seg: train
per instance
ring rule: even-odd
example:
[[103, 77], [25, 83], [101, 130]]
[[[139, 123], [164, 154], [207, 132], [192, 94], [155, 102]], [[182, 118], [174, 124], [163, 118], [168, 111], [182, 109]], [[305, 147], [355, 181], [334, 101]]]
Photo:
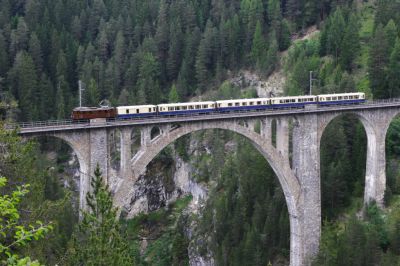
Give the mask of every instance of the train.
[[130, 118], [157, 116], [170, 116], [188, 114], [197, 114], [220, 113], [240, 111], [262, 110], [271, 109], [290, 108], [292, 107], [303, 108], [308, 105], [315, 105], [324, 106], [348, 104], [358, 104], [366, 102], [365, 93], [357, 92], [352, 93], [329, 94], [315, 95], [291, 96], [282, 97], [262, 98], [239, 99], [196, 102], [174, 103], [151, 105], [121, 106], [115, 107], [77, 107], [72, 112], [71, 118], [74, 120], [82, 120], [102, 118], [108, 119], [111, 118], [125, 119]]

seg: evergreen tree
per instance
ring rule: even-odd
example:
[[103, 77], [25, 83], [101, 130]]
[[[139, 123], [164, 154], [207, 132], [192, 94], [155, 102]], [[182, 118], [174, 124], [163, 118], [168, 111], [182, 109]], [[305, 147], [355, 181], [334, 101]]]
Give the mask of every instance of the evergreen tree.
[[393, 49], [390, 57], [389, 64], [387, 71], [387, 76], [389, 95], [390, 98], [395, 97], [399, 97], [400, 95], [400, 39], [398, 38], [397, 38]]
[[173, 84], [171, 89], [169, 93], [169, 102], [172, 103], [178, 103], [179, 101], [179, 97], [176, 85], [174, 84]]
[[357, 56], [357, 50], [358, 52], [360, 47], [359, 34], [359, 28], [358, 19], [356, 15], [352, 14], [349, 18], [348, 22], [346, 26], [342, 44], [341, 45], [341, 54], [339, 60], [339, 62], [342, 68], [351, 71], [354, 67], [354, 60]]
[[12, 91], [16, 98], [19, 99], [19, 105], [21, 109], [21, 118], [25, 120], [34, 120], [38, 119], [38, 109], [37, 111], [38, 104], [37, 89], [38, 79], [36, 70], [32, 59], [28, 53], [24, 51], [18, 53], [14, 62], [13, 68], [9, 71], [9, 80], [12, 85]]
[[145, 103], [142, 100], [143, 96], [146, 101], [146, 103], [157, 104], [161, 101], [162, 97], [160, 87], [158, 80], [159, 66], [153, 54], [147, 52], [142, 55], [139, 70], [139, 78], [137, 82], [138, 91], [140, 92], [138, 98], [141, 99], [140, 103]]
[[43, 56], [42, 54], [40, 42], [36, 34], [34, 33], [32, 33], [29, 42], [29, 52], [34, 62], [39, 75], [41, 74], [43, 67]]
[[369, 62], [369, 77], [372, 93], [373, 91], [374, 98], [380, 99], [389, 97], [389, 92], [387, 89], [386, 77], [385, 76], [386, 72], [385, 71], [389, 60], [388, 47], [388, 42], [382, 25], [378, 25], [371, 42], [371, 46]]
[[388, 48], [389, 49], [388, 54], [390, 55], [395, 45], [398, 34], [398, 30], [396, 25], [394, 21], [391, 19], [384, 28], [384, 30], [386, 37]]
[[94, 176], [91, 180], [91, 191], [86, 195], [86, 200], [89, 210], [82, 213], [83, 218], [77, 229], [68, 252], [68, 265], [75, 265], [133, 265], [133, 259], [128, 251], [128, 246], [124, 237], [121, 233], [119, 222], [117, 218], [117, 209], [113, 208], [112, 197], [107, 186], [104, 185], [102, 175], [98, 164], [94, 172]]
[[254, 63], [255, 62], [259, 67], [264, 60], [265, 63], [265, 59], [267, 48], [264, 39], [261, 26], [261, 24], [258, 20], [254, 34], [252, 47], [251, 54]]
[[90, 106], [99, 106], [100, 100], [100, 94], [95, 80], [92, 77], [92, 80], [91, 78], [87, 87], [87, 104]]

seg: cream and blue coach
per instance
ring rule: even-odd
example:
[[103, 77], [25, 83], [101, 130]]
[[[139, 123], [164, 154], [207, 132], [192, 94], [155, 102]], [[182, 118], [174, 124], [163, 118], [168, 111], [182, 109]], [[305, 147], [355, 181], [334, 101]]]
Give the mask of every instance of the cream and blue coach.
[[158, 113], [161, 115], [168, 115], [196, 113], [207, 113], [215, 111], [215, 105], [216, 103], [212, 101], [207, 101], [203, 102], [193, 102], [181, 103], [159, 104], [158, 107]]
[[304, 106], [310, 104], [316, 104], [317, 102], [317, 96], [310, 95], [306, 95], [304, 96], [295, 96], [281, 97], [277, 97], [271, 98], [271, 106], [280, 108], [287, 107], [293, 107]]
[[330, 94], [318, 95], [318, 103], [321, 105], [327, 105], [342, 104], [346, 104], [361, 103], [365, 102], [365, 93], [341, 93], [339, 94]]
[[156, 115], [157, 113], [157, 106], [155, 105], [140, 105], [136, 106], [122, 106], [116, 107], [117, 111], [117, 114], [118, 118], [123, 118], [140, 117]]
[[226, 111], [243, 110], [260, 110], [268, 108], [270, 104], [270, 99], [266, 98], [254, 98], [252, 99], [242, 99], [228, 100], [224, 100], [216, 101], [216, 107], [218, 111], [222, 112]]

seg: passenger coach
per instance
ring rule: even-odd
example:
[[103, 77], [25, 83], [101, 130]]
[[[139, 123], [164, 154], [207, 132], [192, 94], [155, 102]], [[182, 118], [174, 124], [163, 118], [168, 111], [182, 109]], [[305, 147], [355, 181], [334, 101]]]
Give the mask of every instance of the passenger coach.
[[318, 95], [318, 103], [321, 105], [344, 104], [362, 103], [365, 102], [365, 94], [363, 93], [343, 93], [341, 94], [330, 94]]
[[195, 102], [181, 103], [163, 104], [159, 104], [158, 107], [158, 113], [161, 115], [168, 115], [196, 113], [206, 113], [213, 112], [215, 109], [215, 102], [211, 101], [207, 101], [205, 102]]
[[227, 111], [246, 110], [260, 110], [268, 108], [270, 104], [270, 99], [266, 98], [254, 98], [252, 99], [244, 99], [228, 100], [224, 100], [216, 101], [217, 106], [217, 110], [223, 112]]
[[118, 118], [122, 118], [141, 117], [155, 115], [157, 114], [157, 106], [155, 105], [140, 105], [136, 106], [124, 106], [116, 107], [117, 111], [117, 114]]

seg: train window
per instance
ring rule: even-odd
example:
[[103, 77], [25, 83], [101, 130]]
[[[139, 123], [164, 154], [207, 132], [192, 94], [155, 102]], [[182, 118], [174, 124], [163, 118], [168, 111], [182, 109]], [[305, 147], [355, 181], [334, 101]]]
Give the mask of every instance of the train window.
[[235, 103], [235, 106], [240, 106], [240, 103]]
[[251, 106], [254, 105], [254, 102], [249, 102], [250, 107]]
[[[326, 97], [326, 100], [329, 101], [331, 100], [331, 97]], [[323, 99], [325, 99], [324, 97]]]
[[357, 95], [353, 97], [355, 98], [353, 99], [358, 99], [360, 97]]
[[245, 102], [243, 102], [242, 105], [245, 106], [248, 104]]
[[344, 96], [345, 101], [347, 98], [348, 100], [348, 96]]
[[278, 102], [282, 103], [285, 101], [281, 100]]
[[196, 109], [200, 109], [201, 107], [201, 105], [196, 105]]
[[139, 109], [136, 109], [136, 113], [139, 113]]
[[149, 108], [149, 112], [151, 112], [151, 108]]
[[257, 105], [261, 105], [261, 101], [257, 101]]
[[332, 97], [332, 100], [337, 100], [337, 97]]
[[208, 105], [203, 105], [203, 108], [208, 108]]
[[176, 106], [176, 110], [180, 110], [182, 109], [178, 106], [177, 108]]
[[126, 114], [129, 114], [129, 109], [127, 109], [126, 112]]
[[228, 103], [228, 106], [232, 106], [232, 103]]
[[189, 109], [193, 110], [195, 108], [193, 107], [195, 106], [191, 105], [190, 104]]
[[182, 110], [187, 110], [187, 106], [184, 106], [183, 105]]
[[339, 95], [338, 100], [342, 100], [343, 98], [344, 97], [340, 96]]

